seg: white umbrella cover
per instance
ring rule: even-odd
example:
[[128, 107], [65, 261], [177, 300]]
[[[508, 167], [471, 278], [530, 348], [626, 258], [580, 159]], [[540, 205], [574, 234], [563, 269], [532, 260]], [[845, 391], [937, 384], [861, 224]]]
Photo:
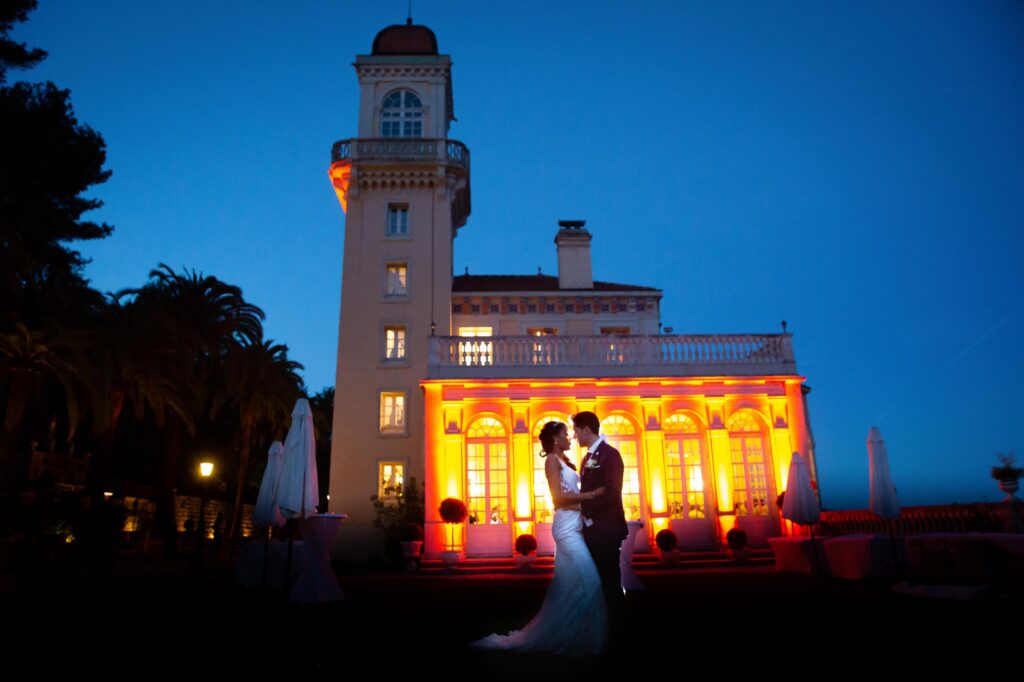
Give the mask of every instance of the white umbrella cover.
[[809, 469], [799, 452], [794, 452], [792, 456], [787, 487], [783, 501], [783, 516], [795, 523], [809, 526], [817, 523], [820, 518], [820, 510], [816, 496], [812, 487]]
[[891, 477], [886, 448], [878, 427], [870, 427], [867, 442], [869, 458], [869, 474], [870, 486], [869, 509], [881, 518], [895, 518], [899, 516], [900, 506], [897, 497], [896, 490]]
[[280, 441], [274, 441], [268, 452], [268, 460], [253, 513], [253, 523], [259, 526], [273, 525], [279, 527], [283, 526], [287, 521], [277, 505], [276, 499], [282, 471], [284, 447]]
[[293, 420], [284, 444], [283, 467], [277, 495], [277, 503], [286, 518], [301, 518], [316, 514], [319, 492], [316, 464], [315, 442], [312, 412], [307, 399], [301, 398], [296, 401], [292, 416]]

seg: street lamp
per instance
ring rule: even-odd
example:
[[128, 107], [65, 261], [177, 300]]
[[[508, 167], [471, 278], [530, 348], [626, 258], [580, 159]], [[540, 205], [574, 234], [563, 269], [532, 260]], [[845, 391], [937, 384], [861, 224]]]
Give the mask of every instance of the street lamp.
[[205, 507], [208, 490], [208, 482], [213, 472], [214, 466], [212, 462], [204, 461], [199, 464], [199, 470], [201, 481], [201, 502], [198, 526], [198, 533], [194, 548], [193, 563], [195, 569], [198, 570], [203, 567], [204, 551], [203, 543], [204, 545], [206, 530], [204, 517]]

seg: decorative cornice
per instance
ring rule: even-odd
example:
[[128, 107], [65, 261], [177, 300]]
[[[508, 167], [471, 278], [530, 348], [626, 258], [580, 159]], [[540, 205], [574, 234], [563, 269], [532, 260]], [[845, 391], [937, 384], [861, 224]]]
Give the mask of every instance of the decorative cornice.
[[450, 78], [450, 66], [416, 65], [365, 65], [355, 64], [359, 78], [399, 78], [403, 79], [420, 78]]

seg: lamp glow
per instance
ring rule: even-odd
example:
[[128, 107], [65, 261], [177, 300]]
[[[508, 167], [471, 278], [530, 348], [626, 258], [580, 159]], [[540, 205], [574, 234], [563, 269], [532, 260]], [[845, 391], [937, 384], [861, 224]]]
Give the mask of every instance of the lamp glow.
[[204, 478], [208, 478], [212, 474], [214, 466], [212, 462], [201, 462], [200, 465], [200, 473]]

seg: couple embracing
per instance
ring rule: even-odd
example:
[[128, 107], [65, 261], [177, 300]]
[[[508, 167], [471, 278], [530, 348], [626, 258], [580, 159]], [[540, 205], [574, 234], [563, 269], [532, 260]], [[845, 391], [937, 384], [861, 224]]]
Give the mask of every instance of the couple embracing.
[[623, 510], [621, 496], [624, 467], [620, 453], [600, 436], [600, 423], [595, 413], [584, 411], [573, 416], [574, 438], [588, 449], [579, 473], [567, 453], [572, 447], [566, 425], [555, 421], [546, 423], [540, 433], [547, 479], [555, 509], [552, 531], [556, 549], [554, 573], [541, 609], [527, 625], [506, 635], [493, 634], [470, 644], [475, 648], [576, 655], [622, 653], [625, 603], [620, 574], [620, 547], [628, 532]]

